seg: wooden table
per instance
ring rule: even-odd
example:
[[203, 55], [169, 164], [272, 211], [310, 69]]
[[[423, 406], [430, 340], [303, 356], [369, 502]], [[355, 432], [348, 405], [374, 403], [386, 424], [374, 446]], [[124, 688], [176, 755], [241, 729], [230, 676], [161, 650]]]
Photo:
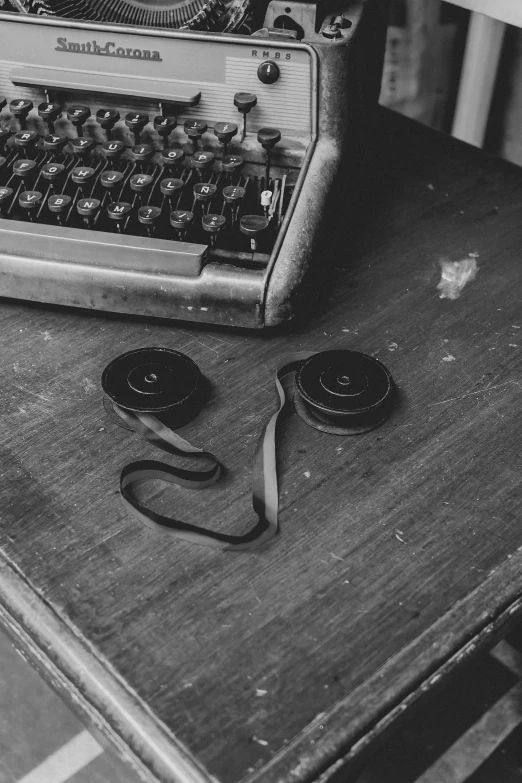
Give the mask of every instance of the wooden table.
[[[458, 664], [505, 631], [522, 613], [521, 437], [522, 403], [522, 175], [519, 169], [384, 111], [378, 120], [379, 144], [358, 199], [360, 210], [344, 228], [343, 243], [324, 248], [325, 261], [334, 254], [334, 267], [311, 320], [273, 334], [242, 333], [8, 302], [1, 302], [2, 413], [0, 602], [2, 623], [40, 669], [149, 780], [287, 783], [343, 779], [413, 703], [436, 687]], [[232, 532], [246, 531], [254, 520], [250, 504], [251, 460], [258, 433], [275, 406], [273, 375], [277, 359], [296, 349], [350, 348], [373, 354], [388, 365], [400, 390], [400, 402], [385, 426], [365, 435], [345, 439], [312, 431], [295, 415], [288, 415], [280, 429], [281, 534], [270, 547], [250, 553], [224, 553], [188, 544], [144, 528], [124, 513], [117, 491], [119, 470], [126, 461], [159, 453], [106, 418], [99, 382], [103, 366], [122, 351], [158, 344], [189, 353], [210, 381], [209, 402], [196, 420], [182, 430], [187, 438], [217, 453], [228, 470], [220, 484], [198, 493], [182, 490], [155, 491], [155, 507]], [[455, 301], [439, 297], [440, 259], [458, 260], [478, 253], [478, 274]]]

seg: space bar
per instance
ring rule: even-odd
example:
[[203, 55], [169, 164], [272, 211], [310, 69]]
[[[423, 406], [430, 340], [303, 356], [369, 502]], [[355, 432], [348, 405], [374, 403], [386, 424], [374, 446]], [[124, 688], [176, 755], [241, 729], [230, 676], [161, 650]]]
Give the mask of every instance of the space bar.
[[11, 82], [16, 85], [39, 86], [50, 88], [99, 92], [136, 97], [144, 97], [155, 100], [166, 101], [189, 107], [196, 105], [201, 97], [201, 93], [196, 87], [182, 83], [178, 83], [174, 80], [145, 78], [136, 76], [126, 77], [120, 74], [99, 73], [40, 67], [20, 66], [11, 69], [9, 75]]
[[0, 247], [2, 254], [90, 266], [94, 268], [107, 268], [146, 273], [195, 277], [200, 274], [208, 252], [206, 245], [97, 231], [32, 223], [14, 220], [0, 219]]

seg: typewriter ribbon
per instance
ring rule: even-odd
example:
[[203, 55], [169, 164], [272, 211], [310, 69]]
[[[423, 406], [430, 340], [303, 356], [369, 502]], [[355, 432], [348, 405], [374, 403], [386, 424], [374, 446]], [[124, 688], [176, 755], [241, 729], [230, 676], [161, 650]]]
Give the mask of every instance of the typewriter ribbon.
[[284, 376], [295, 373], [295, 405], [298, 415], [311, 426], [322, 431], [340, 435], [353, 435], [368, 431], [382, 424], [389, 415], [395, 389], [392, 376], [383, 364], [371, 356], [348, 350], [334, 350], [322, 352], [297, 352], [278, 362], [275, 375], [275, 384], [279, 399], [279, 407], [262, 430], [253, 460], [252, 499], [258, 521], [248, 533], [241, 535], [227, 535], [161, 515], [139, 502], [132, 492], [136, 484], [153, 478], [193, 489], [201, 489], [217, 482], [222, 468], [213, 454], [190, 444], [173, 430], [194, 417], [201, 403], [203, 378], [196, 364], [188, 357], [177, 351], [160, 348], [149, 348], [127, 352], [113, 360], [105, 369], [102, 376], [102, 387], [114, 410], [124, 424], [150, 443], [168, 453], [210, 460], [211, 468], [186, 470], [153, 460], [136, 461], [124, 466], [120, 478], [120, 492], [125, 507], [144, 524], [165, 531], [190, 542], [226, 550], [244, 550], [256, 548], [270, 540], [278, 531], [278, 491], [276, 457], [276, 429], [278, 418], [288, 400], [282, 382]]

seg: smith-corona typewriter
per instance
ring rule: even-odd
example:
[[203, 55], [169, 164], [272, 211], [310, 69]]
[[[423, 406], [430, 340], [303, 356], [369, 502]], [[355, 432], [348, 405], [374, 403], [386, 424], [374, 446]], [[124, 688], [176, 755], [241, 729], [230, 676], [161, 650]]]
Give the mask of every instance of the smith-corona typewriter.
[[219, 31], [219, 11], [227, 8], [217, 1], [198, 8], [191, 2], [157, 0], [85, 0], [48, 3], [50, 15], [1, 12], [0, 106], [0, 296], [110, 311], [258, 328], [275, 325], [293, 317], [307, 297], [306, 281], [321, 267], [328, 252], [325, 219], [348, 154], [357, 155], [356, 128], [378, 95], [387, 5], [383, 0], [345, 0], [342, 8], [292, 0], [274, 0], [261, 8], [260, 27], [245, 35], [244, 2], [239, 32]]

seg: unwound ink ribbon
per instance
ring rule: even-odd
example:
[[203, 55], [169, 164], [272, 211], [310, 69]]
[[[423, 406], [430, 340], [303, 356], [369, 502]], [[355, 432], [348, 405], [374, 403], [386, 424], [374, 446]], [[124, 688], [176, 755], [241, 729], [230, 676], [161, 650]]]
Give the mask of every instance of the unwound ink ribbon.
[[186, 470], [153, 460], [136, 461], [124, 467], [120, 477], [120, 492], [125, 507], [144, 524], [172, 534], [181, 539], [194, 543], [224, 550], [247, 550], [259, 547], [275, 536], [279, 529], [278, 513], [279, 507], [276, 454], [276, 428], [279, 416], [286, 403], [286, 395], [281, 381], [284, 376], [296, 371], [301, 363], [316, 352], [297, 352], [280, 361], [276, 369], [275, 384], [279, 399], [279, 406], [262, 431], [256, 449], [253, 462], [252, 497], [254, 510], [259, 520], [248, 533], [241, 535], [231, 535], [214, 531], [162, 515], [148, 508], [137, 500], [132, 491], [137, 484], [154, 479], [193, 489], [202, 489], [211, 485], [218, 480], [221, 470], [220, 463], [214, 455], [190, 444], [174, 431], [163, 424], [154, 415], [126, 410], [113, 403], [114, 410], [131, 429], [153, 445], [170, 454], [188, 456], [198, 459], [205, 457], [214, 464], [207, 470]]

